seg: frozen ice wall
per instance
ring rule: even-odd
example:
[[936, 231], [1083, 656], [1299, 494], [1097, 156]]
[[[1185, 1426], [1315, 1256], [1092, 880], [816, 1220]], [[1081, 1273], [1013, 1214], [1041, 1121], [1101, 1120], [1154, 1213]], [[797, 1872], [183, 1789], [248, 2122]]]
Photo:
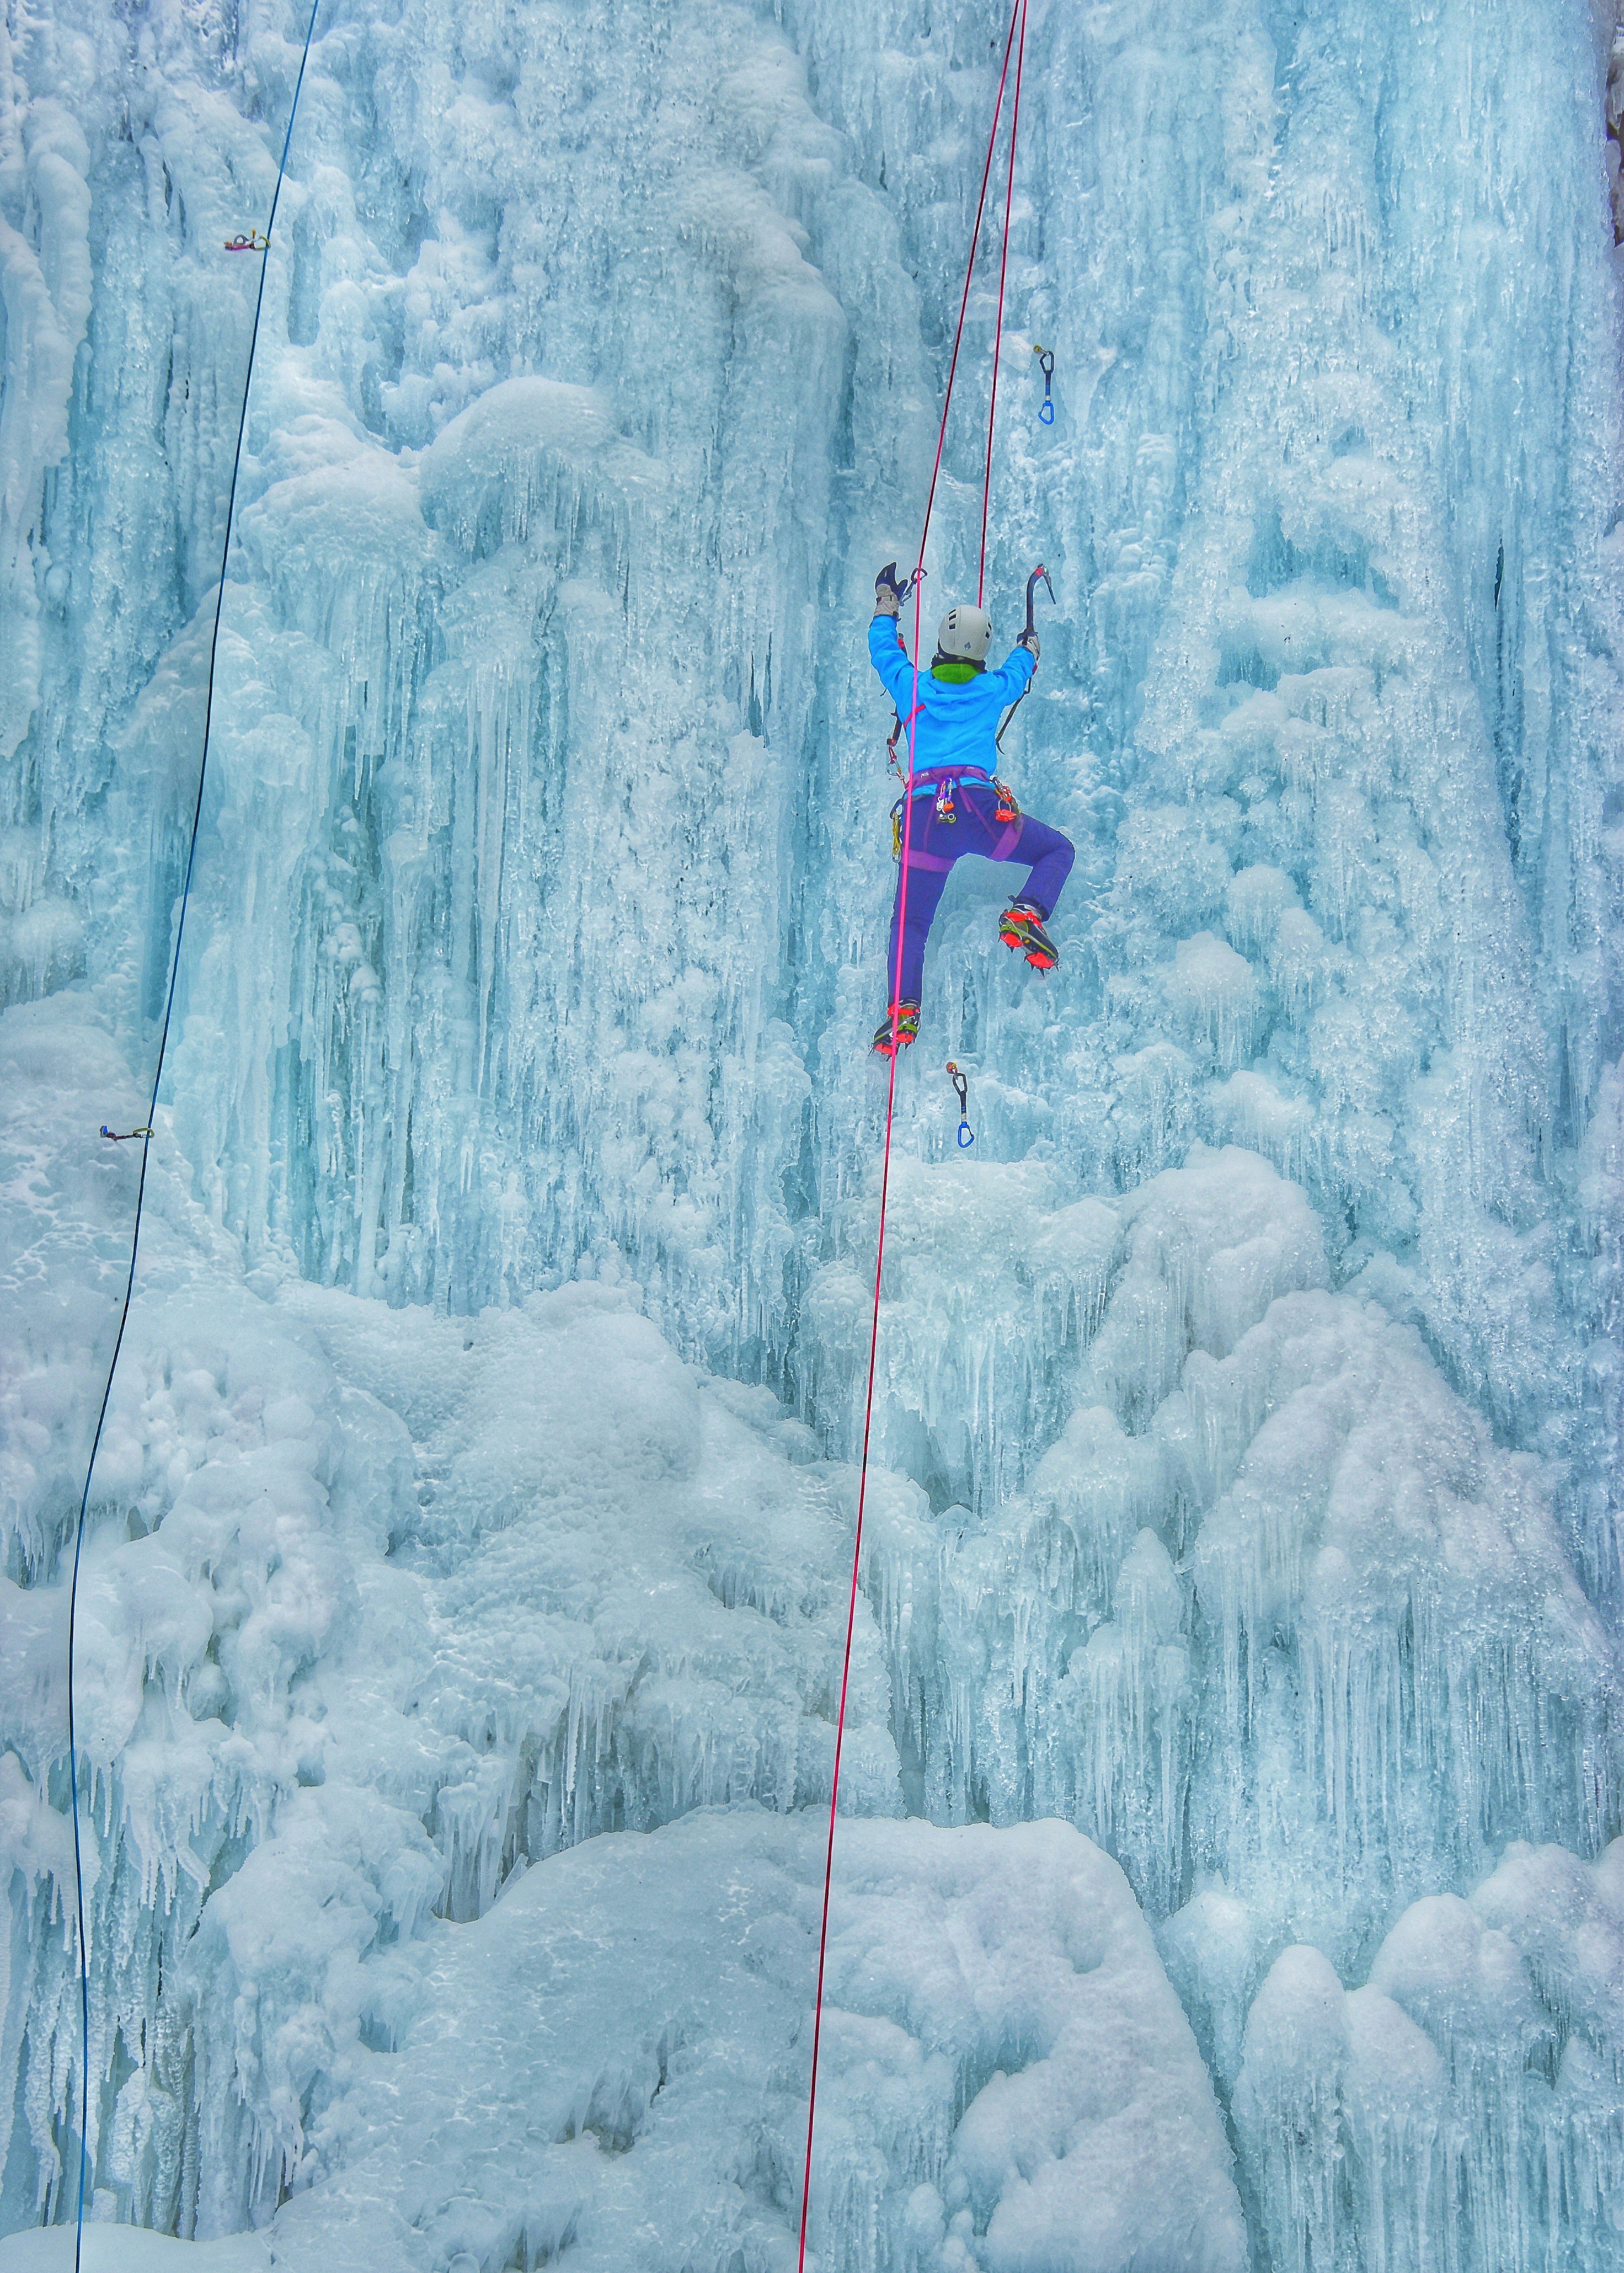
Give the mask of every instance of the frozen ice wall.
[[[503, 2273], [633, 2266], [781, 2273], [798, 2208], [808, 2029], [871, 1287], [883, 1093], [866, 1049], [886, 990], [888, 712], [863, 650], [872, 574], [916, 545], [1004, 25], [983, 9], [889, 0], [323, 0], [298, 111], [254, 364], [207, 773], [134, 1311], [92, 1495], [79, 1627], [96, 2219], [215, 2239], [265, 2229], [278, 2262]], [[954, 879], [927, 971], [924, 1034], [900, 1079], [812, 2238], [855, 2273], [1109, 2273], [1109, 2269], [1583, 2268], [1616, 2262], [1624, 2232], [1619, 1453], [1624, 1309], [1618, 194], [1624, 46], [1584, 0], [1033, 0], [1009, 268], [989, 596], [1001, 631], [1040, 557], [1060, 602], [1004, 757], [1024, 803], [1076, 836], [1046, 982], [996, 943], [991, 871]], [[16, 9], [0, 31], [0, 2232], [71, 2213], [79, 2100], [64, 1695], [65, 1547], [128, 1255], [136, 1149], [102, 1143], [144, 1112], [201, 748], [209, 633], [259, 265], [226, 239], [264, 222], [305, 19], [277, 4]], [[929, 566], [928, 612], [974, 574], [993, 276], [973, 296]], [[968, 1069], [977, 1144], [956, 1146], [943, 1061]], [[1052, 348], [1056, 415], [1039, 424], [1034, 346]]]

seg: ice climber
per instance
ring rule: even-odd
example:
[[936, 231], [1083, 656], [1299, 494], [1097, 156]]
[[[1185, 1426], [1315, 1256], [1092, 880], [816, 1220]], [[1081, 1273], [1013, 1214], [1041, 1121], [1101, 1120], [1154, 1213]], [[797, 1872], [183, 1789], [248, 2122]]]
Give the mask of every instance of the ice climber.
[[[1041, 972], [1056, 968], [1059, 953], [1045, 928], [1074, 862], [1074, 846], [1059, 832], [1020, 813], [1011, 793], [993, 777], [999, 717], [1025, 694], [1036, 667], [1040, 641], [1029, 623], [1001, 671], [988, 672], [984, 661], [993, 636], [990, 619], [978, 607], [957, 604], [942, 618], [931, 666], [915, 679], [898, 621], [904, 591], [892, 562], [876, 579], [876, 610], [868, 637], [871, 660], [897, 709], [903, 748], [913, 739], [912, 821], [905, 832], [901, 802], [896, 811], [895, 844], [907, 841], [906, 868], [899, 871], [887, 964], [887, 986], [895, 990], [894, 1009], [875, 1033], [874, 1050], [889, 1055], [917, 1037], [926, 940], [954, 861], [966, 854], [1029, 866], [1025, 892], [1011, 900], [999, 919], [999, 936]], [[906, 900], [898, 981], [898, 934], [906, 879]]]

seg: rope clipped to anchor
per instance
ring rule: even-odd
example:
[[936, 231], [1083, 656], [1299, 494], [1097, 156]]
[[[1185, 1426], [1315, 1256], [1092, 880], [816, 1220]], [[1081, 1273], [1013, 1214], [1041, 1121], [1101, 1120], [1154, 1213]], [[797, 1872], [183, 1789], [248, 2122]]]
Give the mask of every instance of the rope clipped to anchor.
[[[983, 479], [977, 604], [983, 596], [997, 382], [1028, 0], [1013, 0], [969, 251], [912, 590], [914, 604], [912, 707], [898, 731], [907, 732], [908, 791], [913, 791], [922, 613], [921, 577], [978, 248], [1012, 55], [1016, 63]], [[805, 2273], [834, 1845], [844, 1734], [860, 1577], [877, 1354], [877, 1344], [898, 1052], [892, 1050], [890, 1060], [861, 1465], [825, 1854], [797, 2267]], [[901, 847], [902, 866], [896, 928], [897, 959], [891, 975], [891, 1013], [893, 1032], [900, 1012], [901, 953], [906, 931], [911, 828], [914, 797], [905, 795]], [[961, 1121], [960, 1146], [968, 1121]]]

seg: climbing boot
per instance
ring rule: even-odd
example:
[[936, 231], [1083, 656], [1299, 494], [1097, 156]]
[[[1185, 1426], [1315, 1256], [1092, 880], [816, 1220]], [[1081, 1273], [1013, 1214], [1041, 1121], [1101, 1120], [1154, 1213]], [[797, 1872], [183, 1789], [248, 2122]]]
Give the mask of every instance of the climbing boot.
[[918, 1036], [920, 1006], [918, 1002], [902, 1001], [897, 1006], [894, 1035], [892, 1018], [890, 1013], [876, 1032], [872, 1046], [875, 1052], [891, 1057], [898, 1049], [910, 1046]]
[[1056, 967], [1059, 959], [1058, 949], [1045, 930], [1040, 912], [1028, 903], [1017, 901], [1005, 910], [999, 920], [999, 936], [1009, 949], [1024, 950], [1028, 964], [1044, 973]]

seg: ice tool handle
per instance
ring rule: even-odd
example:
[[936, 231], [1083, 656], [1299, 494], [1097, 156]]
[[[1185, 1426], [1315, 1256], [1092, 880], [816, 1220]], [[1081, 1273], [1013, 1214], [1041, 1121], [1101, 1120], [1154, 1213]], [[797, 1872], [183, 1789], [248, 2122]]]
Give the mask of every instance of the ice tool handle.
[[[1045, 565], [1038, 564], [1028, 577], [1026, 584], [1025, 634], [1031, 636], [1035, 631], [1034, 612], [1035, 591], [1040, 580], [1047, 590], [1052, 605], [1056, 604], [1052, 583]], [[1026, 698], [1026, 688], [1021, 694], [1004, 716], [995, 738], [995, 748], [1001, 752], [1004, 736], [1016, 711]]]
[[957, 1140], [959, 1149], [966, 1149], [976, 1141], [967, 1121], [967, 1079], [954, 1061], [949, 1061], [945, 1069], [958, 1097], [960, 1115]]

